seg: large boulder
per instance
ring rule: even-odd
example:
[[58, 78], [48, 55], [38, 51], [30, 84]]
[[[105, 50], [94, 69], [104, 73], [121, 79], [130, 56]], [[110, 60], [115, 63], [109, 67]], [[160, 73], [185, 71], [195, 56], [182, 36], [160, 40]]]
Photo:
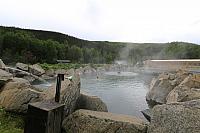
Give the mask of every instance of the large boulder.
[[0, 81], [7, 81], [7, 80], [12, 78], [14, 76], [12, 74], [8, 72], [1, 69], [0, 70]]
[[[54, 73], [57, 75], [58, 74], [66, 74], [67, 70], [63, 69], [57, 69], [57, 71], [56, 69]], [[72, 68], [72, 70], [73, 70], [73, 69]]]
[[[72, 71], [71, 75], [65, 75], [65, 77], [64, 81], [61, 82], [61, 88], [60, 99], [60, 103], [65, 104], [64, 113], [65, 116], [67, 116], [73, 112], [74, 112], [76, 108], [76, 104], [78, 99], [80, 95], [80, 78], [78, 73], [73, 69], [73, 73]], [[48, 89], [44, 92], [45, 94], [44, 99], [49, 100], [54, 100], [56, 88], [56, 83], [55, 83]], [[68, 76], [72, 77], [72, 79], [68, 79]]]
[[0, 59], [0, 69], [4, 69], [6, 67], [3, 61]]
[[[56, 83], [52, 85], [49, 89], [40, 89], [36, 88], [31, 85], [30, 85], [29, 81], [21, 78], [14, 78], [12, 79], [7, 81], [7, 83], [1, 88], [0, 95], [0, 106], [6, 107], [4, 108], [8, 111], [10, 111], [20, 113], [26, 113], [28, 105], [28, 103], [35, 102], [39, 102], [45, 100], [54, 101], [55, 96], [56, 84]], [[75, 71], [73, 76], [72, 74], [72, 79], [68, 80], [66, 75], [64, 80], [61, 85], [60, 103], [66, 104], [65, 105], [65, 114], [63, 115], [67, 116], [73, 112], [75, 111], [76, 105], [77, 100], [80, 94], [80, 78], [79, 76]]]
[[28, 71], [28, 65], [23, 63], [18, 63], [20, 62], [16, 63], [16, 68], [17, 68], [24, 71]]
[[83, 73], [96, 73], [96, 69], [92, 68], [94, 67], [89, 66], [85, 66], [82, 70]]
[[150, 125], [148, 129], [148, 133], [199, 133], [200, 129], [200, 100], [195, 100], [191, 101], [179, 103], [167, 104], [162, 105], [158, 105], [153, 108], [152, 111], [153, 116], [152, 116]]
[[180, 85], [176, 87], [171, 91], [167, 97], [167, 103], [182, 102], [198, 99], [200, 99], [200, 75], [198, 74], [195, 74], [191, 75], [184, 79], [184, 80]]
[[13, 75], [12, 74], [5, 71], [1, 69], [0, 70], [0, 91], [1, 89], [1, 88], [6, 82], [7, 81], [10, 79], [12, 79]]
[[54, 77], [55, 76], [55, 72], [54, 69], [50, 69], [45, 71], [45, 75], [49, 76], [50, 77]]
[[99, 97], [95, 96], [90, 96], [86, 94], [81, 93], [78, 99], [77, 104], [77, 109], [85, 109], [89, 110], [98, 111], [108, 112], [107, 106], [106, 105]]
[[40, 101], [42, 100], [42, 97], [43, 93], [36, 90], [30, 84], [27, 80], [20, 78], [14, 78], [4, 85], [0, 93], [0, 106], [4, 107], [7, 111], [19, 113], [26, 113], [28, 107], [28, 103]]
[[167, 73], [163, 73], [158, 76], [158, 77], [153, 79], [151, 83], [150, 88], [146, 96], [147, 101], [152, 101], [158, 103], [163, 104], [167, 102], [166, 98], [170, 92], [186, 78], [189, 74], [188, 72], [183, 71], [179, 71], [175, 74]]
[[144, 122], [140, 119], [132, 116], [122, 115], [104, 112], [91, 111], [87, 110], [83, 110], [81, 109], [71, 114], [71, 115], [64, 119], [62, 126], [64, 130], [64, 132], [69, 133], [115, 133], [146, 133], [147, 129], [147, 126], [145, 122]]
[[31, 73], [18, 69], [19, 68], [6, 67], [6, 69], [5, 70], [10, 73], [12, 73], [14, 77], [23, 78], [27, 80], [32, 83], [33, 82], [42, 83], [46, 82], [44, 79], [38, 76], [34, 75]]
[[36, 64], [32, 65], [30, 65], [29, 68], [29, 72], [33, 74], [34, 75], [40, 76], [44, 74], [45, 72], [45, 71], [40, 65]]
[[176, 86], [172, 84], [168, 78], [156, 78], [156, 79], [154, 78], [151, 83], [150, 89], [147, 94], [146, 97], [147, 100], [149, 101], [153, 101], [157, 103], [162, 103], [160, 104], [166, 103], [166, 98], [169, 93], [169, 92]]

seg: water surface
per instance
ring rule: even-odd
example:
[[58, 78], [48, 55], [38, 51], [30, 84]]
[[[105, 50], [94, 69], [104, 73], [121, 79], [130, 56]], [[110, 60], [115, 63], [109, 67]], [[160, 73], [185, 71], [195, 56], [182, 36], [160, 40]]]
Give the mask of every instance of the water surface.
[[97, 76], [96, 74], [85, 74], [81, 76], [81, 90], [82, 90], [89, 94], [99, 96], [106, 104], [108, 108], [109, 112], [131, 115], [137, 116], [141, 118], [144, 118], [140, 111], [148, 108], [145, 98], [148, 88], [150, 79], [153, 77], [149, 75], [142, 75], [137, 73], [129, 72], [106, 72], [102, 74]]

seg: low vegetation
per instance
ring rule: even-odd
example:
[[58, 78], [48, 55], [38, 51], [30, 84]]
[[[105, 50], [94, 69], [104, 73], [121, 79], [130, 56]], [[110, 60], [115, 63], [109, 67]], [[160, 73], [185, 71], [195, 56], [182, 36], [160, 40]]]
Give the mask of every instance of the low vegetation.
[[42, 68], [46, 70], [53, 69], [69, 69], [73, 68], [77, 69], [78, 68], [86, 66], [83, 64], [71, 64], [73, 63], [67, 64], [60, 64], [62, 63], [56, 64], [52, 64], [42, 63], [44, 64], [39, 64]]
[[6, 113], [4, 109], [0, 107], [0, 133], [23, 133], [24, 123], [24, 118], [21, 116], [14, 114], [12, 114], [7, 112]]

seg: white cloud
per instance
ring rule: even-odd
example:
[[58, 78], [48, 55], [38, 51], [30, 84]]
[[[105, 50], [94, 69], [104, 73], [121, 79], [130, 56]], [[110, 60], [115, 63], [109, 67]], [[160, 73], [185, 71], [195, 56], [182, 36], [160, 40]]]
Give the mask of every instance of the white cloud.
[[199, 22], [200, 18], [200, 9], [198, 0], [56, 0], [0, 0], [0, 25], [8, 25], [27, 28], [32, 28], [50, 30], [58, 31], [77, 36], [85, 39], [94, 40], [130, 41], [133, 42], [166, 42], [179, 40], [180, 41], [186, 41], [200, 43], [200, 26]]

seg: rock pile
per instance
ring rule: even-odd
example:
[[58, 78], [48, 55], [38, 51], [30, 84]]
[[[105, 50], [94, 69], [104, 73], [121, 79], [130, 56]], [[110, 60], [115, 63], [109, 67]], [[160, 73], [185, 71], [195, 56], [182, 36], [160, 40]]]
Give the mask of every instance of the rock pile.
[[163, 104], [167, 102], [167, 97], [170, 92], [177, 86], [187, 77], [191, 74], [190, 73], [185, 71], [179, 70], [176, 74], [170, 73], [165, 73], [161, 74], [156, 78], [153, 79], [151, 83], [150, 88], [146, 96], [147, 101], [152, 101], [159, 104]]
[[[31, 79], [26, 77], [30, 76], [33, 78], [39, 78], [43, 79], [44, 75], [55, 77], [55, 74], [63, 72], [65, 74], [65, 78], [62, 82], [61, 87], [60, 103], [62, 103], [65, 105], [64, 110], [64, 120], [62, 125], [64, 132], [89, 133], [97, 132], [101, 133], [105, 132], [110, 133], [118, 132], [137, 133], [147, 133], [147, 123], [140, 119], [132, 116], [121, 115], [109, 113], [106, 104], [99, 98], [95, 96], [91, 96], [84, 94], [80, 94], [80, 78], [79, 76], [80, 70], [76, 70], [72, 69], [68, 70], [50, 70], [46, 72], [38, 65], [28, 65], [21, 63], [16, 64], [17, 69], [13, 68], [6, 67], [4, 63], [0, 59], [0, 106], [4, 108], [7, 111], [17, 113], [25, 114], [27, 111], [29, 103], [44, 101], [53, 101], [55, 96], [55, 92], [56, 84], [54, 84], [49, 88], [45, 90], [36, 88], [30, 84]], [[90, 68], [86, 68], [84, 72], [94, 72]], [[88, 110], [82, 110], [86, 108]]]
[[[19, 69], [4, 67], [7, 71], [0, 69], [0, 106], [6, 108], [4, 109], [11, 112], [20, 113], [25, 113], [27, 112], [28, 104], [34, 102], [42, 101], [47, 100], [54, 100], [55, 94], [55, 90], [56, 84], [52, 85], [50, 88], [45, 90], [36, 88], [30, 84], [29, 80], [26, 80], [27, 76], [31, 76], [30, 75], [34, 78], [42, 78], [37, 76], [45, 73], [45, 72], [40, 66], [36, 65], [29, 66], [25, 64], [21, 63], [17, 63], [17, 65], [16, 65]], [[74, 111], [75, 111], [76, 106], [76, 102], [80, 95], [80, 79], [79, 74], [74, 70], [70, 70], [74, 72], [70, 73], [72, 77], [73, 77], [71, 81], [67, 79], [64, 80], [61, 87], [61, 103], [65, 104], [65, 115], [68, 115]], [[27, 66], [29, 71], [33, 73], [31, 74], [27, 72]], [[12, 72], [14, 74], [12, 74], [8, 72]], [[37, 75], [32, 75], [35, 74]]]
[[153, 101], [163, 105], [157, 105], [152, 108], [151, 111], [152, 117], [151, 115], [151, 120], [150, 124], [148, 128], [148, 133], [184, 133], [189, 133], [187, 132], [195, 133], [199, 133], [200, 129], [200, 78], [200, 74], [191, 73], [184, 71], [179, 71], [175, 74], [167, 73], [159, 75], [156, 79], [152, 80], [152, 83], [149, 92], [148, 92], [146, 97], [148, 101]]

